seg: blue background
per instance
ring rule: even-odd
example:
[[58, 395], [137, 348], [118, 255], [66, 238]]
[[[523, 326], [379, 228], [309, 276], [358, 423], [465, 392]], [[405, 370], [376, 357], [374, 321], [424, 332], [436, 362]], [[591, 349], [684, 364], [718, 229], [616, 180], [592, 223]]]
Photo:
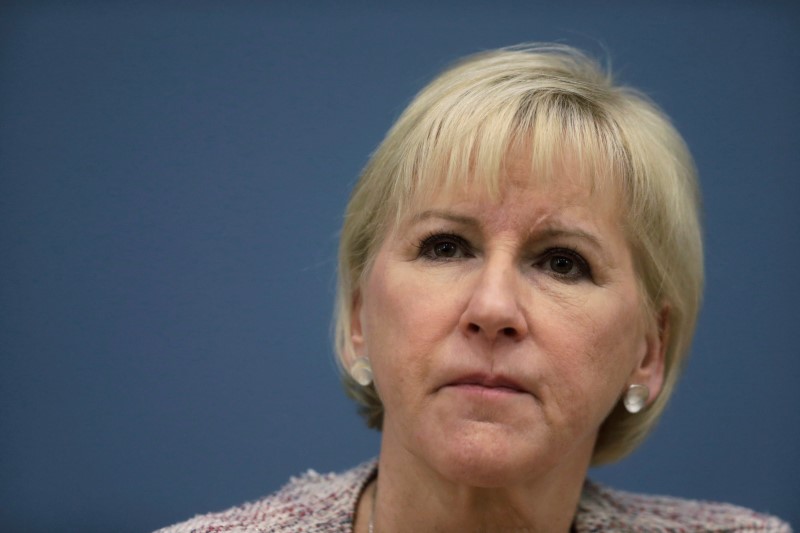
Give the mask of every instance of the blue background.
[[2, 531], [144, 531], [264, 495], [306, 468], [342, 470], [378, 453], [378, 434], [364, 429], [338, 384], [329, 342], [337, 233], [348, 192], [370, 152], [414, 93], [444, 66], [469, 52], [527, 41], [561, 41], [609, 56], [621, 79], [648, 92], [672, 116], [696, 155], [704, 191], [708, 278], [706, 300], [690, 364], [665, 417], [646, 445], [621, 464], [591, 474], [622, 488], [733, 502], [778, 514], [800, 526], [800, 352], [798, 348], [800, 149], [800, 10], [789, 2], [586, 2], [407, 2], [390, 4], [274, 2], [5, 2], [0, 9], [0, 504]]

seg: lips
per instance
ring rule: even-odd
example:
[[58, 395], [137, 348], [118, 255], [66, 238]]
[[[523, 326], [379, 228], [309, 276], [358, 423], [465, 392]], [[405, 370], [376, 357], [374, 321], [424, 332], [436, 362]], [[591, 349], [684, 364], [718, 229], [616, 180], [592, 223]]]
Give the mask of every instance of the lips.
[[461, 377], [447, 383], [442, 387], [475, 387], [484, 389], [517, 393], [529, 393], [526, 389], [517, 382], [507, 377], [499, 375], [474, 374]]

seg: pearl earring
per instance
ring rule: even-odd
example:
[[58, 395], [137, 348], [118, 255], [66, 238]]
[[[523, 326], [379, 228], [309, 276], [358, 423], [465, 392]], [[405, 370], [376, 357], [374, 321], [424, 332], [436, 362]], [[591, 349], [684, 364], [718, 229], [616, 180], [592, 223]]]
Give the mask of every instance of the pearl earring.
[[369, 386], [372, 382], [372, 370], [370, 362], [367, 357], [358, 357], [351, 366], [349, 370], [350, 375], [357, 383], [363, 387]]
[[641, 411], [645, 406], [650, 394], [649, 388], [645, 385], [641, 384], [632, 384], [627, 389], [623, 397], [623, 403], [626, 410], [631, 414], [635, 414]]

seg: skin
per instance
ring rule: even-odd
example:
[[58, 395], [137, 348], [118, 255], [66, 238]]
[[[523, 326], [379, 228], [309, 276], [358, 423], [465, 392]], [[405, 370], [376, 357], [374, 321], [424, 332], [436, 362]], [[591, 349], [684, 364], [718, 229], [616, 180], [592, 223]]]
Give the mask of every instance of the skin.
[[654, 319], [646, 319], [630, 247], [625, 236], [618, 197], [607, 189], [592, 191], [581, 180], [564, 177], [546, 185], [531, 179], [524, 161], [510, 156], [501, 197], [493, 199], [475, 188], [439, 195], [422, 202], [385, 236], [372, 266], [353, 299], [352, 340], [356, 356], [368, 355], [385, 411], [377, 482], [366, 490], [359, 504], [356, 531], [365, 531], [374, 504], [375, 531], [569, 531], [599, 428], [630, 383], [647, 384], [654, 399], [662, 385], [664, 344]]

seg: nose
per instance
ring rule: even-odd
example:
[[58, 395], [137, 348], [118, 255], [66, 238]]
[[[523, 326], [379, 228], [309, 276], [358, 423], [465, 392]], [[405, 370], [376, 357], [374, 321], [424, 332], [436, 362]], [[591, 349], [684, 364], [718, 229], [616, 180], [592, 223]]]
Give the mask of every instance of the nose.
[[498, 259], [487, 263], [477, 275], [468, 303], [460, 319], [459, 327], [466, 336], [482, 336], [491, 342], [501, 338], [517, 340], [528, 334], [528, 324], [520, 304], [519, 272], [511, 261]]

